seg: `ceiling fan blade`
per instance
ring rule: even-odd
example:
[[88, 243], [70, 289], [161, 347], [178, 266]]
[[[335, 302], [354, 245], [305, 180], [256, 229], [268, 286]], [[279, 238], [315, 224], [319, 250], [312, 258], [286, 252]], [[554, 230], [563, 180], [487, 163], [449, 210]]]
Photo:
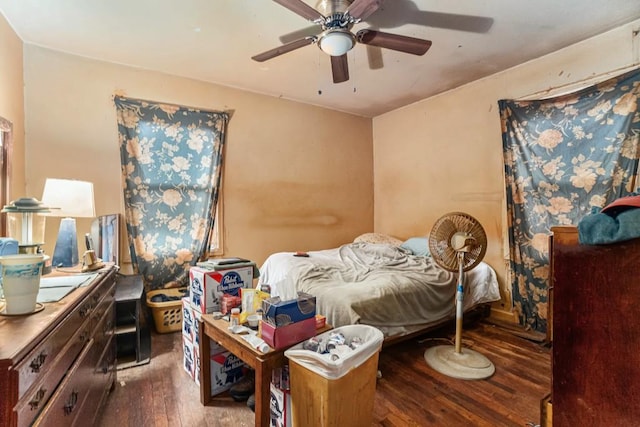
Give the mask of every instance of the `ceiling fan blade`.
[[364, 20], [378, 9], [382, 4], [384, 0], [355, 0], [346, 10], [350, 16], [358, 20]]
[[363, 29], [356, 34], [356, 38], [358, 42], [367, 45], [375, 46], [394, 50], [417, 55], [424, 55], [432, 45], [431, 41], [412, 37], [376, 31], [375, 30]]
[[268, 51], [259, 54], [252, 57], [252, 59], [258, 62], [263, 62], [294, 50], [316, 42], [317, 41], [317, 37], [310, 36], [305, 38], [294, 41], [287, 44], [282, 45]]
[[301, 0], [272, 0], [274, 1], [282, 6], [307, 19], [311, 21], [324, 20], [325, 18], [320, 12], [305, 3]]
[[345, 10], [354, 18], [363, 21], [366, 19], [381, 6], [384, 0], [356, 0]]
[[340, 56], [331, 56], [331, 62], [333, 78], [333, 83], [339, 83], [344, 82], [349, 80], [348, 59], [346, 54]]
[[293, 31], [289, 33], [284, 34], [279, 37], [280, 42], [284, 44], [293, 41], [303, 38], [311, 36], [316, 36], [323, 31], [318, 25], [314, 25], [298, 30]]

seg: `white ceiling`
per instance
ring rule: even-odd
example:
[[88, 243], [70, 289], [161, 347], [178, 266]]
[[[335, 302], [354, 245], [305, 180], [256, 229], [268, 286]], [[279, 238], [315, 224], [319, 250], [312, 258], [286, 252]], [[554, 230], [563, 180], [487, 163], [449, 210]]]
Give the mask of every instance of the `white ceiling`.
[[[0, 10], [24, 42], [83, 56], [183, 76], [372, 117], [505, 69], [640, 18], [640, 0], [387, 0], [367, 21], [354, 26], [353, 31], [369, 27], [383, 31], [431, 40], [434, 44], [424, 57], [359, 45], [349, 52], [350, 81], [333, 85], [329, 57], [312, 44], [262, 63], [251, 60], [252, 56], [282, 44], [280, 37], [305, 29], [312, 25], [300, 16], [270, 0], [0, 0]], [[311, 6], [319, 8], [319, 0], [304, 0]]]

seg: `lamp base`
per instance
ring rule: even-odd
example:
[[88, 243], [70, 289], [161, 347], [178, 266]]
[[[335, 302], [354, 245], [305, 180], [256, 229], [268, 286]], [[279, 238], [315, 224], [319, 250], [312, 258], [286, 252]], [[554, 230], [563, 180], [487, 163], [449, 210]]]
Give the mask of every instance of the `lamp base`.
[[495, 367], [491, 361], [483, 355], [473, 350], [462, 348], [458, 354], [455, 350], [455, 346], [451, 345], [443, 345], [429, 348], [425, 351], [424, 356], [427, 363], [435, 370], [447, 376], [459, 379], [482, 379], [490, 377], [495, 371]]
[[71, 267], [79, 264], [77, 243], [76, 222], [74, 218], [63, 218], [60, 223], [59, 231], [52, 259], [52, 265], [54, 268], [59, 267]]

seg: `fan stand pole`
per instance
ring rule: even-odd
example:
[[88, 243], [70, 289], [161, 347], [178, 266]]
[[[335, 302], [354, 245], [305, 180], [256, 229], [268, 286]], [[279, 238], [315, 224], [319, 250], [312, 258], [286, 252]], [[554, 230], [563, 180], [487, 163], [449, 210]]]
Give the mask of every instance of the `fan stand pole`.
[[489, 378], [495, 371], [495, 367], [491, 361], [483, 355], [474, 350], [468, 349], [462, 349], [461, 341], [463, 322], [463, 305], [464, 291], [463, 280], [464, 251], [457, 252], [459, 268], [458, 279], [456, 290], [456, 324], [455, 345], [443, 345], [431, 347], [426, 350], [424, 354], [424, 358], [428, 365], [437, 371], [443, 374], [455, 378], [468, 380]]
[[460, 251], [457, 254], [459, 267], [458, 274], [458, 283], [456, 289], [456, 320], [455, 343], [455, 352], [459, 354], [461, 353], [461, 347], [463, 323], [463, 310], [464, 288], [463, 282], [464, 266], [464, 252]]

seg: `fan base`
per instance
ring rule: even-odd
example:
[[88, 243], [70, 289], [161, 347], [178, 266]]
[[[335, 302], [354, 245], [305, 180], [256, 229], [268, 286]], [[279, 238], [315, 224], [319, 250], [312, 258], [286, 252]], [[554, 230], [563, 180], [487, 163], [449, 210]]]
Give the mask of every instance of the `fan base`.
[[445, 345], [428, 348], [424, 353], [424, 357], [427, 364], [435, 370], [447, 376], [459, 379], [466, 379], [470, 380], [477, 379], [484, 379], [490, 377], [495, 371], [495, 367], [491, 361], [483, 355], [473, 350], [463, 348], [459, 354], [455, 350], [455, 346], [451, 345]]

